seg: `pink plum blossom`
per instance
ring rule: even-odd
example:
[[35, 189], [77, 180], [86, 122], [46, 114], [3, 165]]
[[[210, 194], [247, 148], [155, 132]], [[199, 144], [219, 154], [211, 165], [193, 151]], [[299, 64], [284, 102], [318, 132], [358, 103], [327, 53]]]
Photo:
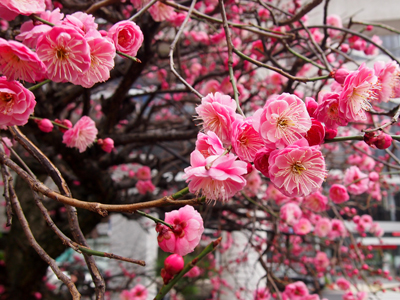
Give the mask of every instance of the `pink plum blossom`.
[[308, 288], [307, 287], [304, 282], [298, 281], [287, 285], [283, 293], [287, 296], [287, 299], [294, 300], [303, 300], [303, 298], [309, 294]]
[[200, 132], [198, 134], [196, 142], [196, 150], [200, 151], [203, 155], [206, 158], [211, 155], [218, 155], [222, 154], [225, 150], [221, 141], [215, 133], [211, 131], [208, 131], [207, 134]]
[[89, 45], [83, 36], [74, 27], [62, 26], [55, 26], [50, 31], [46, 32], [38, 39], [37, 46], [37, 54], [47, 67], [47, 74], [50, 80], [57, 82], [75, 82], [80, 74], [89, 70], [91, 62], [90, 55], [90, 49]]
[[236, 103], [230, 96], [222, 94], [218, 92], [214, 94], [208, 94], [206, 97], [202, 98], [201, 104], [197, 107], [196, 106], [196, 111], [200, 118], [203, 122], [202, 124], [205, 131], [213, 131], [220, 139], [224, 143], [230, 144], [231, 140], [230, 137], [233, 123], [238, 117], [235, 112], [236, 108]]
[[361, 172], [357, 166], [352, 166], [346, 170], [344, 177], [344, 183], [347, 187], [347, 191], [351, 194], [358, 195], [363, 193], [367, 191], [368, 189], [369, 177], [365, 174]]
[[261, 287], [254, 291], [254, 300], [270, 300], [271, 295], [269, 289], [265, 287]]
[[128, 55], [132, 56], [136, 56], [138, 51], [141, 46], [143, 42], [144, 38], [143, 34], [139, 26], [135, 23], [131, 21], [121, 21], [115, 24], [110, 28], [108, 32], [108, 36], [114, 43], [116, 50]]
[[111, 153], [114, 148], [114, 141], [110, 138], [105, 138], [104, 140], [102, 139], [98, 139], [97, 143], [101, 146], [102, 150], [108, 153]]
[[0, 3], [0, 18], [10, 21], [14, 19], [18, 14], [25, 15], [38, 14], [44, 11], [46, 7], [45, 6], [45, 0], [27, 0], [23, 1], [17, 0], [2, 0]]
[[347, 122], [345, 118], [342, 114], [339, 109], [339, 99], [340, 95], [337, 93], [328, 93], [323, 94], [322, 100], [318, 107], [318, 108], [315, 112], [315, 118], [319, 121], [324, 123], [327, 128], [331, 129], [335, 129], [339, 126], [346, 126], [348, 122]]
[[75, 147], [78, 148], [80, 153], [85, 152], [86, 148], [93, 144], [93, 143], [96, 138], [98, 131], [96, 127], [95, 123], [91, 118], [87, 116], [83, 116], [74, 126], [74, 127], [66, 131], [63, 136], [63, 142], [66, 146], [71, 148]]
[[334, 239], [340, 237], [346, 237], [347, 233], [347, 231], [342, 221], [337, 219], [333, 219], [331, 222], [331, 230], [328, 235], [328, 236], [330, 239]]
[[254, 159], [257, 151], [261, 149], [264, 145], [264, 144], [257, 131], [253, 128], [252, 123], [252, 119], [250, 118], [243, 121], [239, 119], [233, 122], [232, 126], [231, 139], [231, 143], [233, 148], [235, 152], [241, 160], [248, 162], [252, 162]]
[[158, 242], [160, 247], [163, 251], [175, 253], [182, 256], [194, 251], [194, 249], [199, 243], [204, 229], [202, 216], [191, 206], [187, 205], [177, 210], [165, 214], [165, 221], [173, 226], [172, 230], [168, 227], [159, 223], [157, 225], [156, 230], [158, 233]]
[[309, 220], [305, 218], [300, 218], [300, 219], [293, 227], [295, 234], [301, 235], [305, 235], [309, 233], [312, 229], [312, 226]]
[[159, 1], [156, 2], [156, 3], [151, 6], [148, 10], [154, 21], [159, 22], [166, 21], [164, 20], [168, 20], [173, 17], [174, 12], [174, 8]]
[[294, 95], [283, 93], [283, 95], [271, 97], [266, 103], [261, 113], [255, 113], [253, 126], [257, 130], [267, 146], [271, 148], [283, 148], [288, 145], [292, 144], [303, 137], [303, 136], [311, 127], [311, 119], [304, 103], [301, 99]]
[[146, 287], [141, 284], [137, 284], [135, 287], [128, 291], [129, 290], [125, 290], [121, 292], [120, 297], [121, 300], [146, 300], [148, 295], [148, 291], [147, 291]]
[[348, 290], [351, 286], [350, 282], [345, 279], [346, 278], [341, 277], [336, 280], [336, 284], [339, 288], [340, 289], [344, 291]]
[[327, 209], [328, 201], [327, 197], [323, 195], [318, 191], [315, 192], [305, 197], [303, 201], [302, 206], [314, 212], [321, 212], [326, 210]]
[[321, 218], [320, 221], [319, 219], [315, 225], [314, 234], [319, 237], [326, 237], [331, 230], [332, 226], [330, 219], [326, 218]]
[[348, 121], [359, 121], [366, 120], [365, 111], [369, 111], [371, 107], [369, 100], [375, 98], [375, 90], [378, 78], [375, 74], [374, 70], [367, 68], [363, 63], [357, 71], [350, 73], [346, 78], [344, 83], [342, 92], [340, 93], [339, 104], [339, 108], [344, 117]]
[[400, 70], [399, 66], [395, 61], [391, 61], [385, 64], [384, 62], [380, 61], [374, 63], [374, 68], [375, 74], [378, 76], [379, 88], [375, 89], [375, 94], [376, 92], [378, 102], [388, 102], [391, 98], [395, 96], [394, 88], [400, 83], [399, 78], [400, 74]]
[[151, 169], [147, 166], [143, 166], [137, 170], [136, 175], [139, 180], [150, 180], [151, 178]]
[[62, 22], [62, 24], [76, 27], [83, 31], [86, 35], [89, 31], [96, 31], [99, 24], [95, 23], [95, 19], [91, 14], [87, 14], [83, 12], [77, 11], [79, 12], [76, 12], [71, 15], [66, 15], [66, 16]]
[[154, 192], [155, 188], [155, 187], [151, 181], [152, 180], [138, 180], [135, 186], [138, 190], [139, 194], [146, 195], [148, 191], [150, 193]]
[[13, 41], [8, 41], [0, 38], [0, 72], [10, 80], [19, 80], [33, 83], [44, 79], [47, 70], [44, 64], [39, 58], [36, 53], [31, 50], [26, 46], [19, 42]]
[[25, 125], [28, 121], [29, 116], [33, 113], [36, 103], [34, 94], [23, 86], [22, 84], [16, 81], [8, 81], [6, 77], [2, 76], [0, 79], [0, 126], [13, 126], [15, 125], [20, 126]]
[[327, 255], [325, 252], [317, 251], [316, 255], [314, 259], [314, 263], [316, 268], [318, 272], [324, 272], [329, 265], [330, 263]]
[[349, 195], [348, 195], [346, 187], [342, 185], [338, 184], [333, 184], [330, 188], [329, 192], [329, 196], [332, 201], [337, 204], [339, 204], [345, 202], [349, 200]]
[[84, 36], [90, 48], [90, 67], [85, 73], [80, 73], [76, 80], [72, 83], [81, 85], [86, 88], [92, 87], [95, 83], [107, 81], [110, 76], [110, 72], [114, 67], [114, 57], [116, 52], [114, 44], [107, 38], [102, 37], [100, 33], [96, 30], [92, 30]]
[[269, 173], [271, 181], [283, 194], [292, 197], [299, 197], [306, 196], [320, 188], [327, 174], [325, 167], [325, 161], [321, 152], [311, 147], [294, 145], [292, 145], [280, 150], [275, 150], [271, 153], [268, 161], [269, 163]]
[[239, 191], [243, 189], [246, 184], [246, 180], [244, 179], [243, 175], [247, 173], [247, 163], [236, 159], [236, 156], [230, 153], [223, 155], [213, 155], [205, 158], [200, 151], [196, 150], [191, 153], [191, 166], [184, 169], [186, 182], [189, 182], [188, 186], [191, 193], [199, 194], [201, 192], [209, 200], [218, 200], [227, 201]]
[[298, 205], [294, 203], [288, 203], [284, 205], [283, 205], [280, 210], [280, 215], [281, 221], [291, 226], [295, 225], [300, 219], [302, 215], [302, 212]]

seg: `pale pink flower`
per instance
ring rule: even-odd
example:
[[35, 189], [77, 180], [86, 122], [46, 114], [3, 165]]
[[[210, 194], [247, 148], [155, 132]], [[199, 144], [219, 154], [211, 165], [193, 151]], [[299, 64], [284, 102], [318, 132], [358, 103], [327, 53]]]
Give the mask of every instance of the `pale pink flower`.
[[0, 18], [10, 21], [14, 19], [18, 14], [25, 15], [38, 14], [44, 11], [46, 7], [45, 6], [45, 0], [27, 0], [23, 1], [17, 0], [2, 0], [0, 3]]
[[178, 254], [182, 256], [194, 251], [194, 249], [199, 243], [204, 229], [202, 216], [191, 206], [187, 205], [177, 210], [165, 214], [165, 221], [173, 226], [173, 230], [166, 226], [158, 223], [156, 229], [158, 233], [158, 242], [161, 249], [166, 252], [170, 252]]
[[352, 166], [346, 170], [344, 177], [344, 183], [347, 187], [347, 191], [351, 194], [358, 195], [363, 193], [367, 191], [368, 190], [369, 178], [366, 174], [362, 173], [357, 166]]
[[72, 82], [72, 83], [81, 85], [86, 88], [92, 87], [95, 83], [107, 81], [110, 77], [110, 72], [114, 67], [114, 59], [116, 51], [113, 43], [107, 38], [103, 38], [100, 33], [96, 30], [92, 30], [84, 36], [90, 48], [90, 68], [85, 72], [79, 74], [76, 81]]
[[264, 141], [267, 147], [274, 148], [283, 148], [288, 145], [292, 144], [303, 137], [303, 136], [311, 127], [311, 119], [304, 103], [301, 99], [296, 96], [291, 94], [283, 93], [283, 95], [271, 97], [266, 103], [261, 113], [259, 120], [257, 120], [258, 114], [254, 115], [254, 120], [253, 127], [257, 130]]
[[294, 226], [300, 219], [302, 215], [302, 212], [300, 208], [297, 204], [293, 203], [287, 203], [280, 208], [280, 217], [281, 221], [291, 226]]
[[331, 222], [332, 228], [331, 226], [331, 230], [328, 234], [328, 236], [330, 239], [334, 239], [340, 237], [346, 237], [347, 233], [347, 231], [342, 221], [337, 219], [333, 219]]
[[361, 292], [357, 292], [356, 296], [356, 300], [367, 300], [368, 298], [368, 293], [363, 291], [359, 291]]
[[256, 196], [260, 189], [262, 182], [261, 178], [259, 174], [256, 169], [253, 169], [249, 174], [244, 176], [246, 180], [246, 185], [244, 188], [245, 193], [249, 196], [252, 197]]
[[330, 188], [329, 192], [329, 196], [334, 203], [339, 204], [348, 201], [350, 197], [349, 196], [347, 190], [348, 189], [344, 186], [339, 184], [333, 184]]
[[[327, 16], [327, 25], [330, 25], [335, 27], [342, 28], [342, 22], [341, 17], [335, 14], [334, 14]], [[328, 34], [333, 38], [337, 37], [341, 35], [341, 31], [336, 30], [332, 29], [328, 29]]]
[[380, 227], [379, 223], [373, 223], [370, 228], [370, 233], [376, 236], [377, 237], [382, 237], [384, 233], [384, 230]]
[[318, 107], [315, 111], [315, 118], [319, 121], [325, 124], [327, 128], [331, 129], [335, 129], [339, 126], [346, 126], [348, 123], [345, 118], [342, 114], [339, 109], [339, 99], [340, 95], [337, 93], [328, 93], [323, 94], [322, 100]]
[[327, 209], [328, 201], [327, 197], [320, 193], [320, 191], [317, 191], [305, 197], [303, 202], [302, 203], [303, 207], [304, 207], [314, 212], [321, 212], [326, 210]]
[[275, 201], [276, 204], [280, 206], [290, 201], [291, 198], [288, 197], [283, 194], [272, 184], [269, 184], [266, 191], [265, 198], [267, 200], [271, 200]]
[[327, 218], [321, 218], [320, 221], [319, 219], [315, 225], [314, 234], [319, 237], [326, 237], [330, 231], [331, 231], [332, 227], [331, 221]]
[[34, 94], [23, 86], [22, 84], [16, 81], [8, 81], [6, 77], [2, 76], [0, 79], [0, 126], [13, 126], [15, 125], [20, 126], [24, 125], [28, 122], [29, 116], [33, 113], [36, 103]]
[[0, 38], [0, 72], [10, 80], [17, 80], [26, 81], [32, 83], [43, 80], [45, 77], [46, 71], [46, 67], [37, 55], [37, 54], [21, 43], [12, 40], [8, 41]]
[[303, 298], [309, 294], [308, 288], [307, 287], [304, 282], [298, 281], [287, 285], [283, 293], [284, 294], [289, 298], [286, 299], [295, 300], [303, 300]]
[[74, 127], [66, 131], [63, 136], [63, 142], [66, 146], [71, 148], [75, 147], [78, 148], [80, 153], [85, 152], [86, 148], [93, 144], [93, 143], [96, 138], [98, 131], [96, 127], [95, 123], [91, 118], [87, 116], [83, 116], [74, 126]]
[[154, 21], [158, 22], [162, 22], [163, 21], [168, 20], [173, 16], [174, 12], [174, 8], [159, 1], [156, 2], [156, 3], [151, 6], [148, 10]]
[[336, 280], [336, 284], [339, 288], [340, 289], [344, 291], [348, 290], [351, 286], [350, 282], [345, 279], [346, 278], [341, 277]]
[[222, 94], [218, 92], [214, 94], [208, 94], [206, 97], [202, 98], [201, 105], [196, 107], [196, 111], [200, 118], [203, 122], [202, 124], [205, 131], [213, 131], [220, 139], [224, 143], [230, 143], [230, 135], [232, 123], [239, 118], [235, 112], [236, 108], [236, 102], [230, 96]]
[[325, 167], [325, 161], [321, 152], [315, 148], [304, 146], [291, 145], [281, 150], [275, 150], [270, 154], [269, 161], [269, 173], [271, 181], [283, 194], [292, 197], [299, 197], [306, 196], [318, 190], [321, 186], [327, 174]]
[[198, 134], [196, 142], [196, 150], [200, 151], [203, 155], [206, 158], [211, 155], [218, 155], [222, 154], [225, 150], [221, 141], [215, 133], [211, 131], [208, 131], [207, 134], [200, 132]]
[[[364, 52], [367, 55], [378, 55], [379, 53], [379, 48], [377, 47], [373, 44], [369, 44], [369, 45], [365, 47]], [[371, 39], [373, 41], [377, 44], [380, 45], [382, 45], [383, 42], [382, 41], [377, 35], [373, 35]]]
[[62, 26], [55, 26], [50, 31], [46, 32], [38, 39], [37, 46], [37, 54], [47, 67], [47, 75], [52, 81], [59, 82], [66, 82], [64, 81], [74, 82], [80, 74], [89, 70], [91, 61], [90, 56], [90, 47], [85, 39], [74, 27]]
[[236, 156], [231, 153], [224, 155], [213, 155], [205, 158], [200, 151], [196, 150], [191, 153], [191, 166], [184, 170], [185, 174], [186, 182], [189, 182], [188, 186], [191, 193], [199, 194], [201, 192], [209, 200], [218, 200], [227, 201], [239, 191], [243, 189], [246, 184], [246, 180], [242, 176], [247, 173], [247, 163], [236, 159]]
[[145, 195], [146, 195], [148, 191], [150, 193], [154, 192], [155, 188], [156, 187], [152, 184], [151, 180], [138, 180], [135, 186], [140, 194]]
[[134, 22], [125, 20], [126, 21], [121, 21], [115, 24], [110, 28], [108, 32], [108, 36], [114, 43], [116, 50], [128, 55], [132, 56], [136, 56], [138, 51], [141, 46], [143, 42], [144, 38], [143, 34], [139, 26]]
[[83, 12], [79, 12], [76, 12], [71, 15], [66, 15], [65, 19], [62, 22], [62, 24], [67, 25], [74, 26], [78, 28], [84, 32], [85, 34], [93, 30], [97, 30], [99, 24], [95, 23], [95, 19], [91, 14], [87, 14]]
[[339, 108], [345, 119], [352, 122], [366, 120], [365, 111], [369, 111], [371, 107], [369, 100], [375, 98], [375, 90], [377, 82], [377, 77], [375, 74], [374, 70], [367, 68], [363, 63], [357, 71], [350, 73], [346, 78], [343, 87], [343, 89], [340, 94], [339, 103]]
[[312, 229], [312, 226], [309, 220], [305, 218], [300, 218], [300, 219], [293, 227], [294, 233], [300, 235], [305, 235], [309, 233]]
[[139, 180], [150, 180], [151, 178], [151, 169], [147, 166], [143, 166], [137, 170], [136, 175]]
[[271, 295], [269, 289], [265, 287], [261, 287], [254, 291], [254, 300], [270, 300]]
[[249, 118], [243, 121], [239, 119], [233, 122], [232, 126], [231, 137], [231, 144], [235, 152], [241, 160], [248, 162], [252, 162], [255, 158], [256, 152], [262, 148], [263, 148], [264, 144], [257, 131], [253, 128], [252, 124], [252, 120], [253, 119]]
[[185, 277], [194, 278], [198, 277], [201, 273], [201, 271], [199, 267], [198, 266], [194, 266], [193, 268], [184, 275]]
[[375, 73], [378, 77], [379, 88], [375, 89], [375, 94], [376, 92], [378, 102], [388, 102], [391, 98], [395, 96], [394, 88], [400, 83], [399, 79], [400, 73], [400, 69], [398, 64], [394, 61], [388, 62], [386, 65], [383, 61], [379, 61], [374, 63], [374, 69]]

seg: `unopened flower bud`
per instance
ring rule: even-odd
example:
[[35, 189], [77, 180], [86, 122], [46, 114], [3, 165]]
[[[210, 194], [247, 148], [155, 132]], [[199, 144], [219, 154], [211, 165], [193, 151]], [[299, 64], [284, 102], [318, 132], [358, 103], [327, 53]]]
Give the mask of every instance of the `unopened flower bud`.
[[327, 140], [335, 138], [337, 136], [338, 130], [336, 129], [331, 129], [325, 128], [325, 139], [329, 139]]
[[37, 123], [40, 130], [47, 133], [52, 131], [53, 127], [54, 127], [52, 123], [49, 119], [43, 119], [41, 120], [35, 120], [36, 124]]
[[100, 139], [98, 139], [98, 143], [105, 152], [110, 153], [114, 147], [114, 141], [110, 138], [105, 138], [104, 140]]
[[306, 97], [305, 102], [306, 107], [308, 112], [310, 116], [310, 117], [314, 117], [314, 113], [317, 108], [318, 110], [318, 104], [315, 100], [314, 98], [310, 97]]
[[[55, 118], [55, 122], [69, 128], [72, 128], [73, 126], [71, 122], [67, 119], [60, 121], [62, 120], [56, 119]], [[58, 127], [61, 132], [64, 133], [69, 129], [61, 128], [63, 127]]]
[[375, 147], [379, 149], [386, 149], [391, 146], [392, 142], [392, 137], [389, 135], [383, 132], [381, 132], [374, 143]]
[[349, 74], [349, 71], [343, 68], [340, 69], [335, 72], [334, 78], [339, 84], [343, 84], [346, 78]]
[[178, 273], [182, 270], [184, 266], [184, 262], [183, 257], [177, 254], [172, 254], [165, 259], [164, 264], [165, 271], [172, 275], [174, 275]]

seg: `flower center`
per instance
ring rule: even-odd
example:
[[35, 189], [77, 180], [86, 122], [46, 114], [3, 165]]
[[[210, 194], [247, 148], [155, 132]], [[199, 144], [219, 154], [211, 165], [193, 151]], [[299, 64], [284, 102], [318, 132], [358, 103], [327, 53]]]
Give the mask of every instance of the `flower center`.
[[60, 48], [56, 50], [56, 55], [58, 59], [62, 60], [66, 59], [68, 55], [67, 51], [63, 48]]
[[174, 223], [175, 223], [173, 231], [176, 236], [180, 238], [183, 238], [185, 235], [185, 233], [184, 229], [187, 225], [185, 221], [181, 222], [178, 221], [180, 220], [175, 220]]
[[302, 171], [308, 170], [307, 169], [300, 161], [296, 161], [292, 166], [292, 172], [301, 175]]
[[13, 100], [13, 95], [9, 93], [0, 93], [0, 100], [7, 103]]

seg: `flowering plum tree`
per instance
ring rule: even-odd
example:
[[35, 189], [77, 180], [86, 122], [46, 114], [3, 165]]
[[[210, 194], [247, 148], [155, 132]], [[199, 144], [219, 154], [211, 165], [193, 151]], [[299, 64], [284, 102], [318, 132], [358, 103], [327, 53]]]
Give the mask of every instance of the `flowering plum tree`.
[[[123, 213], [130, 218], [153, 219], [159, 247], [170, 254], [159, 274], [132, 274], [123, 269], [126, 278], [149, 276], [160, 286], [154, 299], [161, 299], [169, 292], [178, 299], [180, 282], [185, 281], [194, 287], [199, 279], [211, 282], [204, 299], [218, 299], [226, 292], [231, 299], [318, 300], [325, 285], [344, 291], [343, 300], [362, 300], [384, 289], [382, 280], [393, 280], [393, 275], [374, 264], [382, 253], [362, 242], [365, 236], [383, 237], [384, 231], [373, 218], [374, 212], [398, 192], [395, 179], [400, 169], [400, 161], [396, 154], [400, 137], [396, 131], [400, 107], [394, 100], [400, 96], [400, 67], [397, 59], [372, 32], [374, 26], [399, 34], [399, 30], [380, 24], [369, 24], [329, 14], [329, 1], [242, 1], [206, 0], [179, 2], [168, 0], [139, 1], [5, 0], [0, 3], [0, 119], [2, 145], [0, 155], [6, 213], [5, 235], [1, 237], [0, 299], [81, 299], [105, 299], [112, 294], [126, 300], [149, 299], [150, 293], [142, 283], [110, 288], [107, 280], [113, 276], [99, 269], [93, 256], [103, 256], [143, 266], [147, 262], [90, 248], [85, 237], [108, 213]], [[248, 262], [248, 250], [255, 252], [263, 272], [254, 285], [232, 285], [220, 275], [234, 263], [239, 268]], [[78, 277], [64, 272], [54, 260], [68, 248], [82, 254], [94, 288], [83, 288]], [[238, 257], [226, 265], [219, 258], [236, 246], [231, 234], [241, 231], [247, 238], [247, 245]], [[42, 279], [49, 267], [68, 289], [67, 295]], [[308, 25], [308, 13], [321, 4], [324, 8], [321, 25]], [[368, 292], [357, 288], [361, 280], [369, 287]], [[372, 61], [379, 54], [384, 55], [384, 61]]]

